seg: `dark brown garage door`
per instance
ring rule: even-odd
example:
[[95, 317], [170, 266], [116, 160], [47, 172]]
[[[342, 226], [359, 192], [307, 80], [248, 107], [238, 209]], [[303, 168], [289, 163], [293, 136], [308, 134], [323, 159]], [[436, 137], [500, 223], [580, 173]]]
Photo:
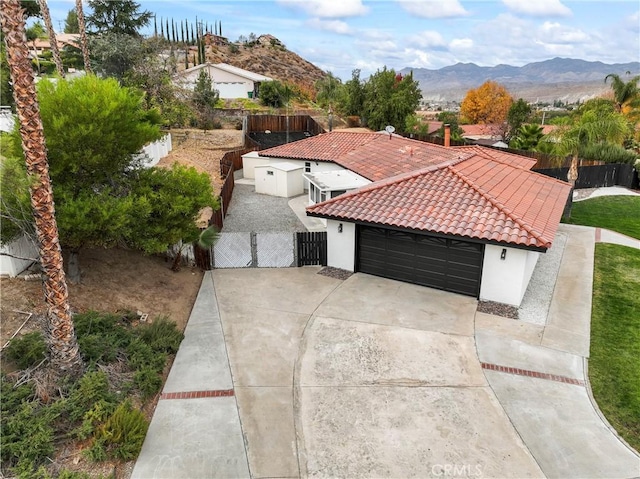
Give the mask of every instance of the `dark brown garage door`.
[[367, 226], [358, 226], [358, 271], [384, 277], [477, 297], [479, 292], [484, 245], [482, 244], [446, 238], [442, 238]]

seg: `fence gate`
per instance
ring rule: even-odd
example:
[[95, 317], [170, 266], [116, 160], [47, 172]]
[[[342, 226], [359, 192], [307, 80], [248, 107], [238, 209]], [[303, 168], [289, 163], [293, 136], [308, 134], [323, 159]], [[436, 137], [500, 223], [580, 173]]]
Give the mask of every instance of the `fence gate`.
[[327, 232], [297, 232], [297, 250], [298, 266], [313, 265], [318, 265], [327, 266]]

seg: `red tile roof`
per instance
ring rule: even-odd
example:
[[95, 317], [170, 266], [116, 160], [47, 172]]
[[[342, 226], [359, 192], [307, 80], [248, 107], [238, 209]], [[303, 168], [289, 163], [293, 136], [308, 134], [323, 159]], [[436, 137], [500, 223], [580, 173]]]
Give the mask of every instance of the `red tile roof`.
[[458, 236], [541, 250], [551, 247], [570, 189], [571, 185], [501, 161], [497, 161], [479, 153], [377, 182], [355, 191], [307, 208], [309, 215], [342, 220], [369, 223], [433, 233]]
[[529, 170], [536, 164], [537, 160], [533, 158], [526, 157], [498, 149], [491, 148], [491, 149], [482, 147], [477, 145], [470, 146], [465, 146], [453, 147], [454, 150], [460, 150], [466, 152], [472, 151], [476, 154], [483, 156], [505, 164]]
[[470, 154], [441, 146], [395, 135], [390, 136], [385, 133], [359, 133], [334, 131], [299, 141], [259, 151], [259, 156], [290, 159], [333, 162], [370, 180], [375, 181], [418, 169], [439, 164], [445, 161], [469, 156]]
[[296, 142], [281, 145], [260, 151], [260, 156], [302, 160], [325, 161], [334, 161], [346, 153], [368, 142], [377, 137], [382, 135], [378, 133], [366, 133], [344, 132], [334, 131], [334, 132], [322, 134]]

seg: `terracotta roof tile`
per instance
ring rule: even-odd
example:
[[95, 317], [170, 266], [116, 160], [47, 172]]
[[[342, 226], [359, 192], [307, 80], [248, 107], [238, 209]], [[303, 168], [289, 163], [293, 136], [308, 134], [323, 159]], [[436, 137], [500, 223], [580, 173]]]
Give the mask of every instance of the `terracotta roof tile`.
[[568, 184], [480, 154], [472, 154], [374, 183], [355, 191], [307, 208], [309, 215], [398, 227], [427, 232], [459, 236], [539, 249], [550, 248], [570, 190]]

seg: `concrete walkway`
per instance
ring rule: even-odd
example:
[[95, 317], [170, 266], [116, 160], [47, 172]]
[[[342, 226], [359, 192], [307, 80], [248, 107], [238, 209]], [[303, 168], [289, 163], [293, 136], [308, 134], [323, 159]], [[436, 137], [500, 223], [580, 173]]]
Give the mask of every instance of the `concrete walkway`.
[[[476, 477], [627, 478], [640, 476], [640, 457], [617, 437], [593, 404], [588, 386], [587, 366], [595, 228], [560, 225], [567, 238], [546, 324], [537, 325], [476, 312], [475, 299], [361, 274], [343, 281], [317, 274], [319, 267], [221, 270], [206, 273], [181, 346], [164, 389], [132, 478], [328, 477]], [[600, 239], [627, 241], [601, 230]]]

